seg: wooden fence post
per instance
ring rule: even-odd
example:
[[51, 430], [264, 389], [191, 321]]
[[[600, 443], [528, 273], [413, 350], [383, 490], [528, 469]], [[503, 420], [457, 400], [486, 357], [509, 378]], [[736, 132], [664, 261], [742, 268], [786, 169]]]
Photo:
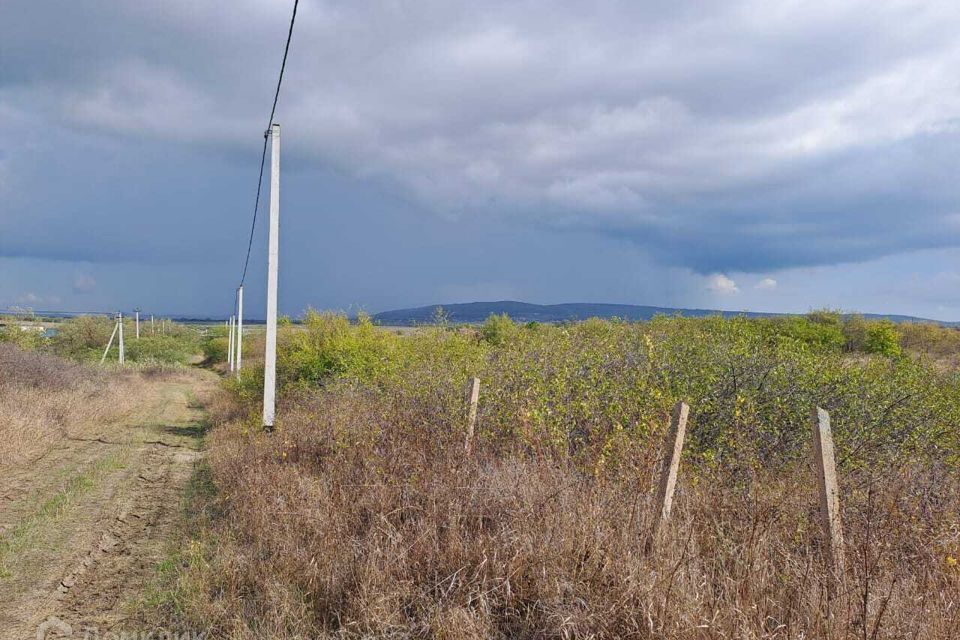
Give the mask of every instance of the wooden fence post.
[[480, 379], [474, 376], [470, 381], [468, 388], [468, 407], [467, 426], [465, 440], [465, 450], [467, 454], [471, 454], [477, 416], [480, 387]]
[[816, 406], [812, 412], [813, 448], [814, 460], [817, 470], [820, 499], [820, 508], [825, 548], [825, 560], [829, 577], [829, 585], [832, 591], [837, 580], [843, 577], [845, 563], [844, 558], [842, 526], [832, 433], [829, 412]]
[[666, 436], [664, 447], [664, 457], [657, 497], [655, 504], [661, 510], [654, 518], [646, 545], [647, 553], [651, 550], [656, 541], [660, 526], [670, 518], [673, 500], [685, 436], [689, 407], [684, 401], [678, 401], [673, 409], [670, 427]]

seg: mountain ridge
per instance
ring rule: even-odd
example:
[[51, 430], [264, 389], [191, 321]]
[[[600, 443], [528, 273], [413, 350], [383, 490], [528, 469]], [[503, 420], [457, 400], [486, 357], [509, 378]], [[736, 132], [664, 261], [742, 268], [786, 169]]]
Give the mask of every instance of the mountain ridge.
[[[372, 315], [372, 319], [379, 324], [391, 326], [408, 326], [432, 324], [440, 308], [450, 322], [470, 324], [483, 322], [492, 314], [505, 313], [517, 322], [557, 322], [583, 320], [591, 317], [608, 318], [619, 318], [630, 321], [649, 320], [655, 315], [681, 315], [687, 317], [703, 317], [717, 315], [728, 317], [742, 316], [762, 318], [793, 316], [805, 314], [689, 308], [681, 308], [611, 303], [586, 303], [580, 302], [545, 305], [509, 300], [498, 301], [440, 304], [384, 311]], [[864, 317], [870, 319], [887, 319], [898, 323], [907, 322], [932, 323], [944, 326], [957, 326], [958, 322], [949, 322], [899, 314], [886, 314], [864, 313]]]

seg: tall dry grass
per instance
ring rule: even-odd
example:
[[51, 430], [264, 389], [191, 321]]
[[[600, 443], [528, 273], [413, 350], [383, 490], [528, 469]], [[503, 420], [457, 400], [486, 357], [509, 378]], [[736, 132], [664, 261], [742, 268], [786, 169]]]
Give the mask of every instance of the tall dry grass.
[[107, 421], [117, 420], [132, 411], [137, 402], [134, 386], [138, 383], [134, 376], [80, 365], [61, 358], [32, 351], [23, 351], [11, 344], [0, 343], [0, 467], [22, 464], [38, 457], [65, 438], [79, 437]]
[[960, 635], [960, 484], [956, 467], [934, 462], [844, 469], [841, 478], [847, 564], [839, 590], [830, 596], [823, 564], [813, 469], [804, 459], [770, 466], [744, 450], [718, 464], [684, 461], [672, 521], [649, 555], [643, 546], [657, 508], [652, 502], [665, 413], [657, 418], [651, 438], [608, 440], [589, 466], [575, 451], [560, 451], [548, 441], [480, 439], [471, 457], [465, 457], [461, 430], [426, 403], [400, 393], [333, 384], [328, 390], [286, 398], [282, 432], [269, 436], [244, 427], [243, 409], [224, 396], [218, 402], [209, 463], [218, 492], [206, 506], [210, 526], [190, 550], [168, 610], [222, 638], [310, 637], [539, 638], [918, 638], [944, 640]]

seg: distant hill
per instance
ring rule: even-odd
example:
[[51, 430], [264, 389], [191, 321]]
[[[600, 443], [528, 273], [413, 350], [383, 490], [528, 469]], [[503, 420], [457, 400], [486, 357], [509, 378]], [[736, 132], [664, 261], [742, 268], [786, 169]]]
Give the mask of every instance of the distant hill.
[[[656, 314], [696, 317], [719, 315], [726, 317], [746, 316], [751, 317], [775, 317], [801, 314], [678, 308], [604, 303], [567, 303], [551, 305], [540, 305], [514, 301], [493, 301], [436, 305], [380, 312], [371, 316], [376, 323], [387, 326], [410, 326], [430, 324], [434, 321], [438, 309], [442, 308], [449, 321], [463, 324], [483, 323], [491, 314], [507, 314], [514, 320], [520, 322], [536, 321], [545, 323], [582, 320], [593, 317], [606, 318], [618, 318], [632, 321], [649, 320]], [[869, 319], [888, 319], [896, 323], [909, 322], [931, 323], [948, 327], [960, 327], [960, 322], [948, 322], [895, 314], [862, 314]], [[83, 315], [113, 316], [115, 312], [78, 312], [44, 311], [35, 313], [34, 320], [54, 319], [58, 320]], [[193, 324], [222, 323], [226, 318], [191, 316], [167, 317], [175, 322]], [[6, 322], [23, 312], [0, 309], [0, 323]], [[261, 318], [244, 317], [244, 325], [263, 325], [266, 321]], [[148, 316], [141, 315], [141, 322], [149, 322]]]
[[[715, 315], [727, 317], [743, 316], [752, 317], [774, 317], [796, 314], [788, 314], [700, 309], [691, 309], [603, 303], [569, 303], [550, 305], [540, 305], [514, 301], [495, 301], [433, 305], [415, 308], [386, 311], [373, 315], [373, 320], [381, 325], [394, 326], [412, 326], [432, 323], [441, 307], [449, 321], [456, 323], [482, 323], [492, 314], [506, 314], [518, 322], [556, 322], [582, 320], [593, 317], [606, 318], [619, 318], [632, 321], [647, 320], [658, 314], [672, 315], [679, 314], [688, 317], [701, 317]], [[948, 326], [956, 326], [957, 324], [901, 315], [864, 314], [865, 318], [878, 319], [884, 318], [897, 322], [928, 322]]]

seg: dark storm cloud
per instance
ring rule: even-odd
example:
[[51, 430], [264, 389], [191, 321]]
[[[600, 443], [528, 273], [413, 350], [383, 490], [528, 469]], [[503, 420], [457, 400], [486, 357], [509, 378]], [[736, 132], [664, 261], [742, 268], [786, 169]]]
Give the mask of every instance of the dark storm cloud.
[[960, 245], [960, 218], [957, 214], [960, 197], [960, 185], [950, 174], [948, 158], [960, 157], [960, 137], [949, 131], [934, 137], [921, 135], [909, 140], [823, 158], [761, 184], [750, 184], [704, 194], [691, 194], [685, 202], [660, 202], [658, 210], [670, 212], [639, 223], [609, 224], [599, 227], [600, 232], [647, 244], [663, 263], [688, 267], [700, 273], [733, 271], [760, 272], [773, 268], [788, 268], [861, 261], [899, 253], [907, 249], [932, 249]]
[[[954, 2], [781, 1], [531, 2], [302, 2], [279, 113], [285, 132], [284, 170], [296, 183], [302, 238], [368, 237], [377, 230], [376, 220], [399, 219], [377, 257], [410, 264], [410, 290], [429, 280], [436, 291], [447, 285], [432, 278], [430, 259], [409, 252], [425, 234], [451, 239], [465, 228], [493, 243], [510, 234], [574, 252], [604, 238], [605, 247], [630, 247], [647, 269], [763, 273], [779, 269], [856, 262], [960, 243], [956, 182], [950, 171], [960, 157], [957, 134], [960, 6]], [[109, 263], [235, 263], [242, 258], [256, 162], [291, 5], [289, 0], [86, 2], [6, 0], [0, 11], [0, 256]], [[502, 254], [513, 274], [531, 269], [536, 258], [517, 249]], [[462, 282], [519, 288], [504, 272], [489, 280], [463, 273]], [[345, 272], [332, 277], [346, 290], [368, 286]], [[362, 210], [330, 208], [330, 180], [345, 192], [333, 200]], [[610, 264], [585, 265], [598, 279]], [[367, 298], [384, 303], [390, 296], [373, 291]], [[456, 253], [436, 251], [445, 260], [456, 262]]]

